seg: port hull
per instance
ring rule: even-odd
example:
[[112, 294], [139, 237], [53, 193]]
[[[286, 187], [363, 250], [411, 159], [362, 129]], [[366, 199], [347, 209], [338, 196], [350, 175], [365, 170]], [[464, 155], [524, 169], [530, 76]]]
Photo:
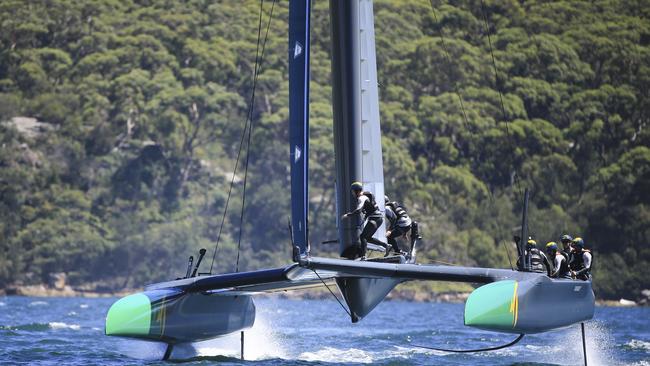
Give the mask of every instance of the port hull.
[[107, 335], [126, 337], [155, 341], [160, 341], [172, 344], [187, 342], [196, 342], [221, 336], [252, 327], [255, 320], [255, 307], [252, 297], [248, 295], [231, 295], [200, 293], [189, 293], [171, 289], [146, 291], [127, 296], [119, 300], [111, 306], [107, 315], [105, 331]]

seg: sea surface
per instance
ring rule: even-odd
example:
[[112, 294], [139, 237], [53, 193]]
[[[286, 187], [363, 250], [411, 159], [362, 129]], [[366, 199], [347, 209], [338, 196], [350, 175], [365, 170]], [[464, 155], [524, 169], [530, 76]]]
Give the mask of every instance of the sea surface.
[[[239, 361], [239, 334], [218, 339], [175, 348], [170, 362], [160, 361], [165, 348], [159, 344], [104, 336], [104, 319], [109, 306], [117, 299], [0, 297], [0, 365], [171, 365], [175, 364], [200, 365], [334, 365], [338, 364], [415, 365], [583, 365], [580, 326], [527, 337], [511, 348], [476, 354], [455, 354], [419, 348], [415, 345], [462, 349], [487, 347], [508, 343], [517, 336], [485, 332], [463, 326], [463, 304], [385, 301], [360, 323], [352, 324], [344, 311], [335, 300], [292, 300], [277, 298], [256, 298], [257, 314], [256, 325], [245, 333], [245, 361]], [[597, 307], [594, 319], [586, 324], [589, 365], [650, 365], [650, 308], [629, 308]]]

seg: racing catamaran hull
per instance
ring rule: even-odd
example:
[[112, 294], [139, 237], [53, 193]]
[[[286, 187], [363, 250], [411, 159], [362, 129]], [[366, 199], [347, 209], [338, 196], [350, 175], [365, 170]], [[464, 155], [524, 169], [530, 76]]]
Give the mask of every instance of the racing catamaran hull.
[[127, 296], [119, 300], [111, 306], [107, 315], [105, 331], [106, 335], [136, 338], [153, 341], [160, 341], [170, 344], [201, 341], [221, 336], [252, 327], [255, 319], [255, 306], [251, 296], [244, 295], [226, 296], [218, 294], [185, 292], [174, 289], [164, 289], [141, 292]]

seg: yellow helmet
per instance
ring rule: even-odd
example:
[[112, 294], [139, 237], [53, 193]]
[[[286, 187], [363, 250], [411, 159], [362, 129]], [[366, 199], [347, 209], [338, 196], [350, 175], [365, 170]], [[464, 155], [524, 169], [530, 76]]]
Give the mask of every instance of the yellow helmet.
[[558, 246], [556, 242], [548, 242], [546, 245], [546, 251], [548, 252], [552, 251], [556, 251], [558, 250]]

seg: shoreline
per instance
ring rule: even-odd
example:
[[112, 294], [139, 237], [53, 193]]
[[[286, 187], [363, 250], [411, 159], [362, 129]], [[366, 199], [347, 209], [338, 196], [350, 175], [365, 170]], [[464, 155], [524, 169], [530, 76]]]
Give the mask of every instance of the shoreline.
[[[143, 288], [136, 288], [111, 291], [94, 291], [77, 288], [67, 285], [60, 288], [50, 287], [42, 284], [38, 285], [19, 286], [0, 289], [0, 296], [16, 296], [39, 297], [75, 297], [96, 298], [123, 297], [134, 293], [143, 291]], [[450, 291], [446, 292], [428, 292], [409, 289], [395, 289], [387, 295], [386, 300], [390, 301], [395, 300], [414, 302], [455, 303], [465, 303], [471, 292]], [[332, 298], [332, 294], [324, 288], [316, 288], [291, 291], [282, 291], [270, 293], [261, 293], [256, 295], [257, 297], [270, 298], [276, 297], [284, 299], [298, 299], [321, 300]], [[596, 306], [619, 307], [639, 307], [648, 306], [623, 299], [617, 300], [610, 300], [596, 299]]]

